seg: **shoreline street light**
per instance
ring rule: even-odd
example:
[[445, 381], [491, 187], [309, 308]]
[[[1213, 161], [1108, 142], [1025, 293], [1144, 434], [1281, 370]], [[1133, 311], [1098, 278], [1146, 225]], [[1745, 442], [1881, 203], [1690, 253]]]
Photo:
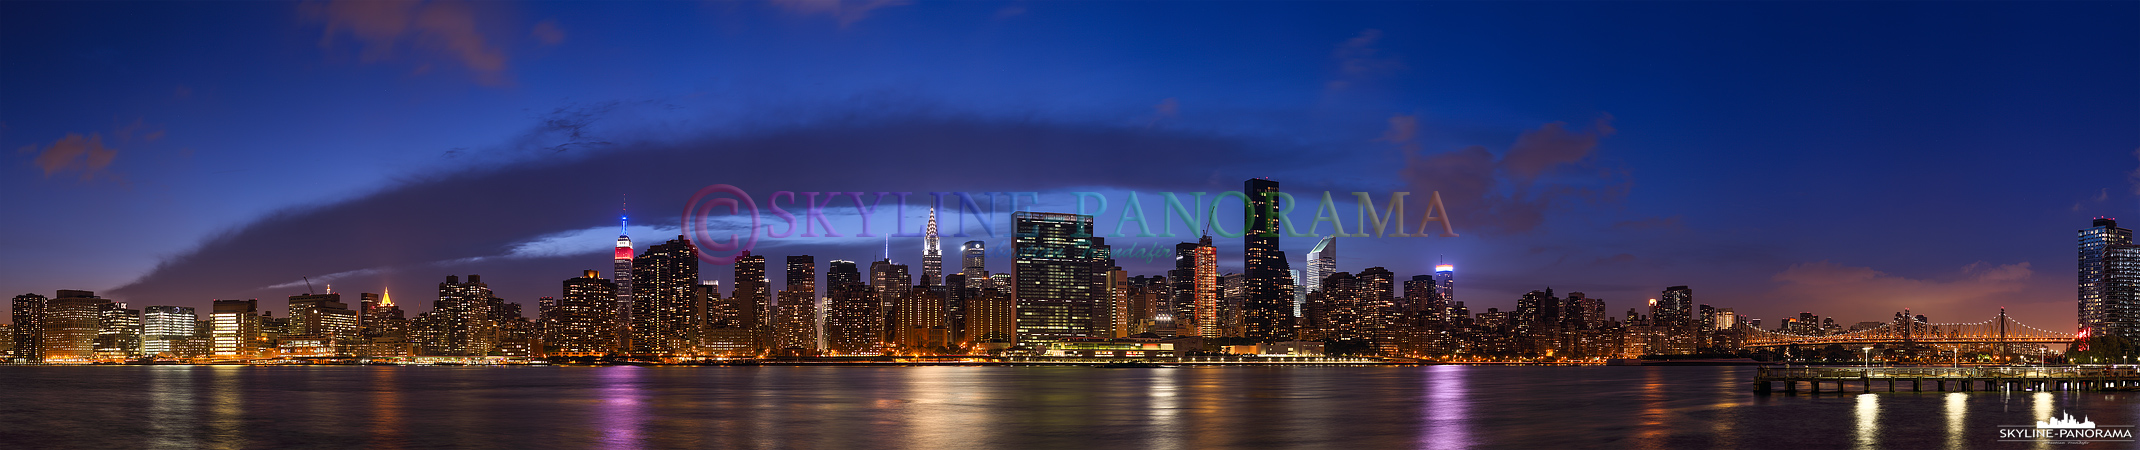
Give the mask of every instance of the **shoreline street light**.
[[1869, 368], [1871, 366], [1870, 351], [1873, 347], [1869, 346], [1866, 346], [1862, 348], [1865, 353], [1865, 366]]

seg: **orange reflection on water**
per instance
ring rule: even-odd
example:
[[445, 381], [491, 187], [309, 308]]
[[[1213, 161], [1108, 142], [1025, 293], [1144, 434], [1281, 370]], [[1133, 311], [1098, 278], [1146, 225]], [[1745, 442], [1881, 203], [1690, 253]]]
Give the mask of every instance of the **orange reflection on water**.
[[401, 391], [404, 387], [397, 385], [400, 367], [370, 367], [372, 381], [369, 398], [370, 428], [368, 447], [393, 449], [404, 447], [407, 440], [402, 414]]

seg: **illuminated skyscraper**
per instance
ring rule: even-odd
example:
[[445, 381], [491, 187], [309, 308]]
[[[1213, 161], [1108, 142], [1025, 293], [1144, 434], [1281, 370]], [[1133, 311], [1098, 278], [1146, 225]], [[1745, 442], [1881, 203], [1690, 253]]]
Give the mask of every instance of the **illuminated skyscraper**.
[[267, 347], [262, 331], [257, 298], [246, 300], [215, 300], [211, 316], [212, 324], [211, 341], [213, 358], [220, 360], [241, 360], [261, 357], [261, 351]]
[[942, 259], [940, 242], [938, 231], [936, 210], [932, 207], [929, 213], [924, 235], [923, 270], [921, 286], [937, 286], [942, 284]]
[[634, 285], [630, 352], [637, 354], [670, 355], [696, 352], [697, 326], [700, 321], [696, 291], [699, 281], [699, 262], [694, 244], [683, 235], [662, 244], [650, 246], [648, 250], [634, 258], [631, 269]]
[[619, 316], [612, 322], [620, 329], [613, 333], [620, 341], [620, 348], [628, 345], [627, 341], [632, 337], [629, 328], [633, 323], [632, 319], [634, 294], [633, 285], [633, 274], [634, 246], [628, 235], [628, 216], [620, 215], [620, 234], [615, 243], [612, 277], [616, 286], [615, 300], [618, 304], [614, 312]]
[[780, 347], [815, 351], [820, 349], [816, 284], [816, 270], [813, 256], [807, 255], [787, 256], [785, 287], [780, 293], [777, 307], [779, 311], [777, 333]]
[[962, 273], [966, 275], [966, 280], [969, 287], [984, 288], [990, 287], [989, 280], [989, 274], [986, 268], [986, 250], [984, 241], [966, 241], [961, 248], [961, 253], [963, 266]]
[[1279, 246], [1281, 212], [1286, 205], [1280, 205], [1279, 182], [1257, 177], [1245, 181], [1243, 191], [1249, 198], [1244, 210], [1244, 286], [1243, 323], [1244, 337], [1260, 341], [1291, 340], [1294, 281], [1291, 277], [1288, 262]]
[[614, 310], [618, 305], [614, 298], [618, 290], [613, 282], [601, 278], [598, 271], [586, 270], [582, 277], [567, 279], [562, 282], [562, 296], [543, 306], [539, 313], [544, 332], [545, 353], [554, 356], [599, 356], [615, 351], [618, 340], [614, 333], [619, 329], [614, 323], [618, 316]]
[[83, 363], [94, 360], [96, 338], [102, 329], [101, 312], [110, 300], [96, 297], [92, 291], [61, 290], [56, 297], [47, 302], [44, 313], [43, 328], [43, 349], [45, 362]]
[[1319, 287], [1322, 278], [1336, 272], [1336, 251], [1335, 236], [1322, 237], [1307, 254], [1305, 264], [1305, 277], [1302, 281], [1303, 291], [1312, 291]]
[[1219, 275], [1216, 265], [1216, 250], [1209, 236], [1204, 236], [1193, 252], [1193, 305], [1194, 333], [1188, 335], [1210, 338], [1220, 337], [1219, 304]]
[[414, 353], [410, 338], [411, 324], [406, 315], [392, 300], [388, 291], [380, 294], [360, 293], [363, 310], [360, 333], [368, 342], [364, 355], [371, 357], [393, 357], [410, 356]]
[[[859, 281], [859, 273], [853, 262], [834, 261], [828, 275], [829, 308], [825, 333], [828, 350], [840, 354], [878, 353], [882, 351], [883, 312], [878, 296], [864, 283]], [[855, 272], [849, 276], [842, 272]]]
[[449, 275], [444, 282], [438, 284], [438, 299], [434, 302], [432, 310], [420, 314], [412, 321], [410, 341], [419, 354], [443, 356], [478, 356], [488, 354], [497, 344], [498, 315], [493, 309], [502, 305], [478, 275], [470, 275], [464, 284], [458, 276]]
[[290, 325], [289, 335], [300, 338], [315, 339], [338, 349], [353, 349], [359, 336], [357, 311], [352, 310], [340, 301], [340, 294], [331, 293], [290, 296], [288, 306]]
[[872, 291], [877, 296], [880, 328], [876, 330], [879, 334], [879, 340], [888, 346], [898, 343], [897, 325], [897, 314], [901, 298], [913, 287], [908, 265], [894, 264], [888, 259], [872, 262], [870, 286]]
[[765, 257], [745, 251], [740, 253], [734, 264], [732, 281], [735, 286], [729, 300], [740, 309], [739, 318], [753, 330], [754, 346], [760, 349], [776, 348], [773, 327], [777, 313], [773, 308], [769, 283], [766, 276]]
[[1447, 264], [1437, 264], [1435, 268], [1435, 293], [1440, 299], [1445, 309], [1442, 313], [1443, 320], [1460, 320], [1467, 319], [1468, 314], [1456, 314], [1455, 310], [1462, 307], [1461, 303], [1454, 298], [1453, 283], [1453, 265]]
[[2140, 273], [2120, 273], [2140, 270], [2140, 262], [2125, 255], [2132, 254], [2132, 230], [2117, 227], [2115, 219], [2099, 217], [2093, 220], [2092, 227], [2078, 231], [2079, 255], [2078, 262], [2079, 320], [2081, 328], [2096, 334], [2140, 339], [2140, 308], [2140, 287], [2124, 281], [2140, 277]]
[[1094, 305], [1092, 216], [1084, 215], [1020, 211], [1013, 214], [1014, 231], [1012, 280], [1016, 319], [1016, 340], [1021, 345], [1038, 348], [1059, 340], [1077, 337], [1090, 337]]
[[126, 308], [127, 304], [122, 302], [107, 302], [99, 305], [98, 318], [99, 328], [95, 340], [95, 352], [97, 359], [109, 361], [139, 358], [142, 354], [142, 311]]
[[193, 339], [198, 318], [195, 308], [183, 306], [149, 306], [144, 309], [143, 324], [143, 354], [150, 356], [181, 357], [194, 355], [184, 354], [189, 342]]
[[44, 312], [48, 302], [47, 298], [39, 294], [30, 293], [16, 296], [12, 301], [11, 317], [13, 326], [11, 331], [14, 345], [15, 359], [20, 362], [36, 363], [43, 361], [43, 330]]

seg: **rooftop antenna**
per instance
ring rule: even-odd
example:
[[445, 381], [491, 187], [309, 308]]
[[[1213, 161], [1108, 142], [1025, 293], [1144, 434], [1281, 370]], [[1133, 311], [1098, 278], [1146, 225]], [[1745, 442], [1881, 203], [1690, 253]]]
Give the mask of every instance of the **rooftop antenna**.
[[889, 234], [886, 234], [884, 238], [884, 261], [890, 262], [889, 257], [889, 243], [888, 245]]
[[625, 194], [621, 203], [620, 204], [620, 235], [628, 235], [628, 194]]

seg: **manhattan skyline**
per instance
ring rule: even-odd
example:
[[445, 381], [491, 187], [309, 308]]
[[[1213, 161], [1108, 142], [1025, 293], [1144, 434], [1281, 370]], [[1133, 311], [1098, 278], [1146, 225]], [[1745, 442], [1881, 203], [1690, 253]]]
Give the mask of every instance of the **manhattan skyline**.
[[[1077, 212], [1075, 191], [1099, 192], [1111, 203], [1095, 228], [1112, 232], [1127, 192], [1139, 192], [1147, 215], [1171, 218], [1152, 194], [1239, 191], [1241, 179], [1269, 177], [1300, 197], [1292, 215], [1304, 228], [1321, 191], [1332, 192], [1348, 228], [1355, 227], [1350, 192], [1411, 192], [1411, 227], [1429, 191], [1444, 195], [1457, 237], [1341, 238], [1337, 272], [1384, 266], [1404, 278], [1453, 263], [1470, 310], [1512, 309], [1524, 292], [1551, 287], [1604, 299], [1610, 313], [1641, 305], [1667, 286], [1693, 286], [1697, 300], [1770, 321], [1805, 311], [1849, 321], [1878, 321], [1897, 311], [1973, 321], [2002, 306], [2032, 324], [2074, 324], [2072, 233], [2097, 216], [2138, 218], [2140, 31], [2114, 23], [2140, 12], [2134, 4], [1473, 4], [1163, 4], [1138, 6], [1095, 3], [836, 4], [831, 9], [782, 4], [416, 4], [384, 8], [345, 4], [7, 4], [0, 60], [68, 70], [20, 72], [0, 87], [0, 144], [12, 149], [6, 209], [25, 216], [1, 225], [0, 292], [46, 294], [76, 288], [135, 305], [210, 306], [211, 299], [280, 299], [305, 292], [303, 278], [347, 292], [401, 292], [401, 303], [429, 306], [428, 287], [447, 274], [482, 274], [501, 298], [530, 305], [585, 269], [604, 270], [626, 198], [639, 250], [674, 237], [690, 194], [709, 184], [736, 184], [762, 200], [773, 191], [914, 192], [906, 223], [918, 227], [933, 191], [1041, 193], [1040, 212]], [[753, 254], [867, 262], [883, 255], [921, 271], [922, 237], [765, 239]], [[1220, 273], [1245, 272], [1238, 239], [1215, 239]], [[1318, 239], [1287, 236], [1278, 245], [1296, 271]], [[1131, 275], [1163, 273], [1170, 259], [1116, 258]], [[1187, 237], [1107, 239], [1116, 248], [1170, 248]], [[467, 24], [394, 27], [428, 16], [469, 17]], [[726, 267], [707, 265], [702, 278], [733, 287]], [[109, 21], [127, 31], [98, 34], [81, 25]], [[861, 221], [834, 213], [832, 223], [851, 232]], [[1010, 248], [1001, 223], [988, 248]], [[991, 254], [989, 271], [1008, 272], [1008, 259]]]

